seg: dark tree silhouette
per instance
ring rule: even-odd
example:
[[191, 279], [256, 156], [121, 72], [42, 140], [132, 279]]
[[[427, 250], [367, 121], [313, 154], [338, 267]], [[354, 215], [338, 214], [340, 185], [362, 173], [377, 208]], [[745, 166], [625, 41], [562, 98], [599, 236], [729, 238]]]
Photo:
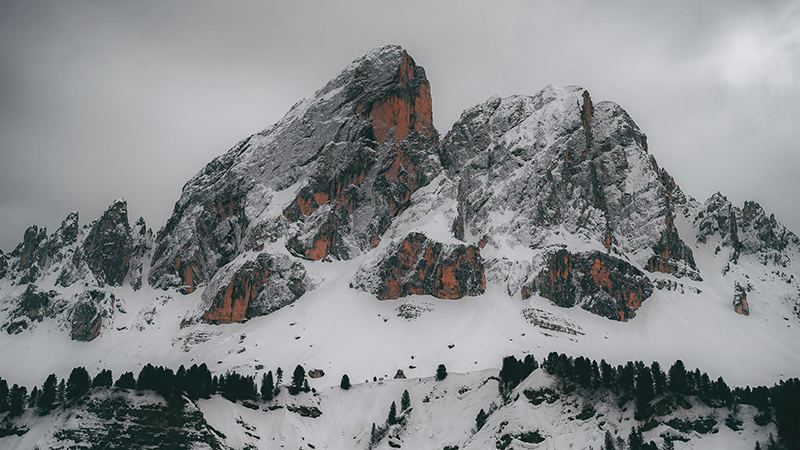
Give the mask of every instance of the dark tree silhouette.
[[38, 403], [39, 408], [45, 413], [51, 411], [56, 400], [58, 380], [55, 374], [50, 374], [44, 383], [42, 388]]
[[351, 386], [350, 380], [348, 375], [344, 374], [341, 379], [340, 386], [341, 388], [345, 390], [349, 390]]
[[124, 372], [120, 377], [115, 383], [114, 386], [125, 389], [136, 389], [136, 381], [132, 372]]
[[439, 364], [436, 371], [436, 380], [439, 381], [444, 380], [447, 376], [447, 370], [444, 364]]
[[261, 387], [260, 392], [262, 400], [267, 402], [273, 400], [274, 383], [272, 371], [268, 371], [268, 373], [262, 376]]
[[87, 370], [83, 367], [75, 367], [71, 372], [66, 384], [66, 394], [68, 399], [72, 400], [76, 400], [84, 396], [90, 389], [92, 380]]

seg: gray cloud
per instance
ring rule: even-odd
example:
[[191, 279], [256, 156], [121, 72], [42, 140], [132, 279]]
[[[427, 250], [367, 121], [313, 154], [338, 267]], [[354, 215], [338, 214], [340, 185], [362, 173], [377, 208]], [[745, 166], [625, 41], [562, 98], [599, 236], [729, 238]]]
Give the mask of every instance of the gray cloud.
[[381, 44], [401, 43], [427, 71], [432, 86], [435, 124], [444, 135], [463, 110], [493, 95], [533, 94], [548, 84], [578, 84], [590, 90], [595, 101], [612, 100], [623, 106], [649, 136], [650, 150], [687, 193], [701, 200], [718, 190], [737, 203], [755, 199], [797, 233], [800, 229], [800, 211], [794, 198], [800, 191], [799, 115], [800, 39], [798, 7], [792, 2], [580, 2], [375, 1], [301, 2], [223, 2], [210, 1], [136, 2], [20, 1], [0, 3], [0, 249], [11, 250], [31, 222], [54, 229], [70, 210], [80, 210], [83, 224], [95, 218], [116, 197], [127, 198], [131, 215], [143, 215], [155, 229], [164, 224], [185, 182], [209, 161], [242, 138], [275, 122], [297, 101], [312, 94], [354, 58]]

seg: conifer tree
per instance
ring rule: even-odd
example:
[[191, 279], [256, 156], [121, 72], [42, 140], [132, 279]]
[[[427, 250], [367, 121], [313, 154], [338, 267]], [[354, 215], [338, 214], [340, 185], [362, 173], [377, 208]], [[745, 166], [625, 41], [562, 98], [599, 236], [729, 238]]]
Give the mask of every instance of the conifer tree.
[[439, 381], [444, 380], [447, 376], [447, 372], [446, 368], [444, 364], [439, 364], [436, 371], [436, 380]]
[[292, 380], [292, 395], [296, 395], [300, 390], [303, 386], [303, 382], [305, 381], [305, 371], [301, 365], [297, 365], [293, 373]]
[[0, 377], [0, 413], [5, 412], [9, 410], [9, 390], [8, 386], [7, 381]]
[[351, 386], [350, 380], [348, 375], [344, 374], [341, 379], [340, 386], [341, 388], [345, 390], [349, 390]]
[[273, 398], [274, 384], [272, 371], [268, 371], [268, 374], [263, 375], [261, 385], [261, 396], [262, 400], [268, 402], [272, 400]]
[[397, 410], [396, 403], [393, 401], [391, 404], [387, 420], [387, 424], [389, 425], [393, 425], [397, 423]]
[[115, 383], [114, 386], [125, 389], [136, 389], [136, 381], [132, 372], [124, 372], [120, 377]]
[[688, 394], [687, 383], [687, 374], [685, 366], [681, 360], [677, 360], [670, 368], [668, 373], [669, 373], [668, 389], [674, 393], [684, 395]]
[[282, 368], [278, 367], [276, 371], [276, 380], [275, 385], [274, 396], [277, 397], [280, 391], [280, 386], [282, 382], [283, 372]]
[[37, 405], [40, 393], [40, 391], [37, 386], [34, 386], [28, 399], [28, 408], [33, 408]]
[[91, 386], [92, 379], [87, 371], [84, 367], [75, 367], [71, 372], [66, 384], [66, 394], [69, 399], [76, 400], [80, 398], [88, 392]]
[[476, 425], [478, 432], [484, 426], [488, 418], [488, 417], [484, 409], [481, 409], [476, 417]]
[[406, 390], [403, 391], [401, 398], [401, 411], [405, 411], [409, 409], [411, 406], [410, 393]]
[[9, 415], [12, 417], [18, 416], [22, 414], [24, 410], [27, 397], [27, 387], [21, 386], [14, 384], [11, 388], [9, 392]]
[[616, 449], [613, 438], [609, 430], [607, 430], [605, 434], [604, 441], [604, 445], [603, 449], [606, 450], [616, 450]]
[[59, 382], [58, 386], [57, 395], [57, 401], [62, 404], [65, 400], [66, 392], [66, 384], [65, 379], [62, 378]]
[[39, 408], [45, 413], [49, 412], [53, 407], [54, 402], [55, 404], [57, 393], [57, 386], [58, 382], [55, 374], [50, 374], [44, 383], [42, 388], [38, 403]]

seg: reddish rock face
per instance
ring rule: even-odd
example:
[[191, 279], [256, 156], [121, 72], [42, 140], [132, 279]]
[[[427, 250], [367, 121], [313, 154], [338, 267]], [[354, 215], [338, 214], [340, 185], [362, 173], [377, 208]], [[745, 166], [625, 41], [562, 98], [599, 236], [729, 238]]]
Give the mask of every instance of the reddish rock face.
[[294, 301], [305, 293], [306, 288], [305, 271], [300, 263], [291, 261], [286, 257], [262, 253], [254, 260], [248, 261], [222, 278], [222, 283], [216, 284], [213, 280], [203, 295], [205, 301], [208, 295], [210, 305], [200, 319], [206, 323], [219, 324], [241, 322], [254, 317], [268, 314]]
[[83, 302], [76, 305], [72, 315], [72, 321], [71, 337], [73, 340], [87, 342], [94, 340], [100, 333], [102, 325], [102, 316], [99, 312], [96, 306], [88, 302]]
[[570, 307], [580, 304], [583, 308], [593, 313], [614, 320], [626, 321], [634, 317], [636, 311], [644, 300], [653, 293], [653, 285], [644, 273], [624, 261], [600, 252], [573, 254], [565, 250], [559, 250], [550, 256], [546, 265], [533, 282], [523, 286], [522, 291], [523, 298], [530, 298], [537, 290], [541, 296], [549, 299], [559, 306]]
[[311, 239], [296, 236], [289, 241], [288, 247], [295, 255], [317, 261], [329, 255], [343, 260], [350, 256], [338, 234], [346, 234], [347, 230], [333, 232], [330, 228], [335, 221], [337, 230], [350, 223], [350, 217], [359, 206], [358, 199], [377, 200], [381, 208], [376, 211], [373, 224], [366, 232], [364, 245], [375, 248], [395, 217], [404, 211], [408, 205], [412, 194], [427, 182], [419, 165], [438, 138], [432, 119], [430, 86], [421, 67], [416, 66], [412, 58], [403, 52], [392, 83], [374, 92], [365, 93], [355, 106], [356, 118], [368, 127], [372, 147], [362, 146], [343, 157], [343, 164], [335, 169], [325, 167], [312, 176], [310, 182], [302, 188], [296, 197], [283, 211], [284, 217], [293, 222], [301, 221], [317, 212], [321, 206], [328, 204], [332, 207], [323, 213], [329, 216], [324, 220], [315, 222], [319, 228], [313, 234], [306, 230], [303, 234]]
[[270, 271], [262, 267], [245, 267], [236, 272], [233, 278], [226, 288], [216, 296], [210, 308], [202, 317], [203, 321], [214, 324], [237, 322], [244, 321], [249, 304], [259, 292], [270, 275]]
[[438, 242], [430, 240], [422, 233], [411, 233], [401, 242], [389, 256], [378, 265], [376, 278], [378, 282], [373, 292], [380, 300], [400, 298], [409, 295], [431, 295], [438, 298], [453, 299], [479, 295], [484, 292], [486, 283], [482, 258], [478, 246], [456, 245], [446, 246]]
[[686, 275], [698, 281], [702, 281], [696, 267], [691, 249], [682, 240], [674, 223], [673, 212], [673, 197], [676, 187], [674, 180], [666, 171], [661, 170], [659, 174], [666, 191], [665, 198], [668, 209], [665, 219], [665, 228], [658, 243], [653, 248], [654, 254], [645, 265], [645, 269], [651, 272], [659, 272], [681, 276]]
[[749, 316], [749, 306], [747, 300], [747, 290], [743, 287], [737, 282], [734, 288], [734, 294], [733, 307], [735, 312], [741, 315]]

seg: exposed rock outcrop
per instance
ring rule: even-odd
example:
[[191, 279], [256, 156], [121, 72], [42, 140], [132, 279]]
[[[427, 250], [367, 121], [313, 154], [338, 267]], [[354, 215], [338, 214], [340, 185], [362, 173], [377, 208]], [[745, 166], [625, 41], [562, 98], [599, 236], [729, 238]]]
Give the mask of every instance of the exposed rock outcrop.
[[25, 232], [23, 240], [9, 256], [17, 258], [13, 268], [20, 276], [18, 283], [23, 284], [34, 282], [38, 277], [42, 268], [46, 261], [46, 244], [47, 232], [45, 227], [40, 229], [35, 225], [31, 225]]
[[465, 227], [475, 236], [488, 235], [498, 243], [532, 248], [543, 247], [549, 240], [560, 240], [564, 231], [584, 241], [596, 242], [608, 249], [617, 247], [624, 252], [637, 252], [643, 266], [652, 258], [649, 268], [679, 274], [696, 272], [691, 251], [682, 241], [673, 220], [675, 204], [685, 199], [669, 175], [658, 167], [647, 149], [646, 137], [622, 108], [611, 102], [593, 103], [587, 91], [577, 87], [558, 88], [550, 86], [533, 96], [495, 97], [464, 112], [437, 149], [443, 166], [450, 176], [461, 180], [460, 207]]
[[142, 281], [144, 267], [143, 266], [147, 259], [152, 249], [153, 235], [152, 230], [148, 229], [143, 218], [141, 216], [134, 225], [131, 234], [131, 254], [129, 266], [128, 277], [130, 286], [135, 290], [141, 289]]
[[10, 334], [17, 334], [26, 329], [30, 329], [35, 322], [42, 322], [45, 317], [52, 317], [58, 312], [59, 304], [59, 293], [53, 290], [45, 292], [39, 290], [35, 284], [29, 284], [26, 289], [16, 300], [16, 307], [9, 314], [5, 322], [0, 329], [4, 329]]
[[654, 286], [645, 274], [627, 262], [601, 252], [572, 253], [567, 250], [559, 250], [549, 255], [545, 266], [533, 280], [522, 287], [523, 298], [530, 298], [534, 292], [553, 301], [556, 305], [567, 308], [579, 305], [584, 309], [593, 313], [613, 320], [626, 321], [634, 317], [638, 308], [653, 292]]
[[6, 256], [2, 250], [0, 250], [0, 279], [4, 278], [7, 272], [8, 266], [7, 256]]
[[131, 230], [127, 213], [127, 204], [122, 198], [113, 202], [100, 218], [93, 223], [91, 230], [84, 241], [82, 247], [86, 263], [99, 282], [115, 286], [121, 286], [130, 266], [132, 245]]
[[741, 315], [749, 316], [749, 306], [747, 300], [747, 289], [739, 284], [738, 282], [735, 282], [734, 289], [733, 309], [737, 313]]
[[213, 277], [219, 269], [247, 250], [258, 249], [282, 235], [288, 237], [286, 246], [294, 255], [314, 261], [325, 258], [348, 259], [376, 246], [394, 218], [407, 207], [412, 193], [431, 179], [440, 168], [431, 150], [439, 138], [432, 121], [430, 87], [423, 69], [399, 46], [380, 47], [356, 60], [311, 98], [299, 103], [277, 124], [240, 142], [226, 154], [217, 158], [187, 183], [168, 223], [158, 234], [149, 281], [153, 286], [162, 288], [183, 286], [189, 292]]
[[428, 239], [423, 233], [411, 233], [403, 240], [391, 246], [380, 258], [377, 264], [361, 267], [351, 283], [351, 287], [369, 292], [381, 300], [394, 299], [411, 295], [431, 295], [438, 298], [455, 299], [483, 294], [486, 282], [483, 261], [478, 247], [473, 245], [447, 245]]
[[305, 269], [302, 264], [284, 255], [272, 255], [268, 253], [260, 253], [256, 258], [242, 262], [238, 260], [221, 269], [203, 293], [203, 312], [201, 318], [206, 323], [217, 324], [241, 322], [254, 317], [266, 315], [292, 303], [302, 296], [310, 286]]
[[69, 319], [71, 327], [71, 336], [72, 340], [87, 342], [94, 340], [101, 332], [103, 320], [103, 316], [107, 314], [105, 311], [113, 311], [114, 304], [116, 300], [114, 295], [99, 289], [89, 289], [81, 294], [71, 308], [69, 315]]
[[698, 229], [697, 239], [699, 243], [706, 243], [715, 235], [719, 237], [720, 244], [731, 249], [730, 260], [736, 263], [742, 254], [759, 254], [779, 264], [783, 265], [781, 253], [790, 245], [800, 246], [800, 239], [776, 220], [773, 214], [768, 217], [761, 206], [757, 202], [745, 201], [743, 208], [733, 206], [726, 197], [719, 193], [715, 193], [704, 204], [693, 220]]

